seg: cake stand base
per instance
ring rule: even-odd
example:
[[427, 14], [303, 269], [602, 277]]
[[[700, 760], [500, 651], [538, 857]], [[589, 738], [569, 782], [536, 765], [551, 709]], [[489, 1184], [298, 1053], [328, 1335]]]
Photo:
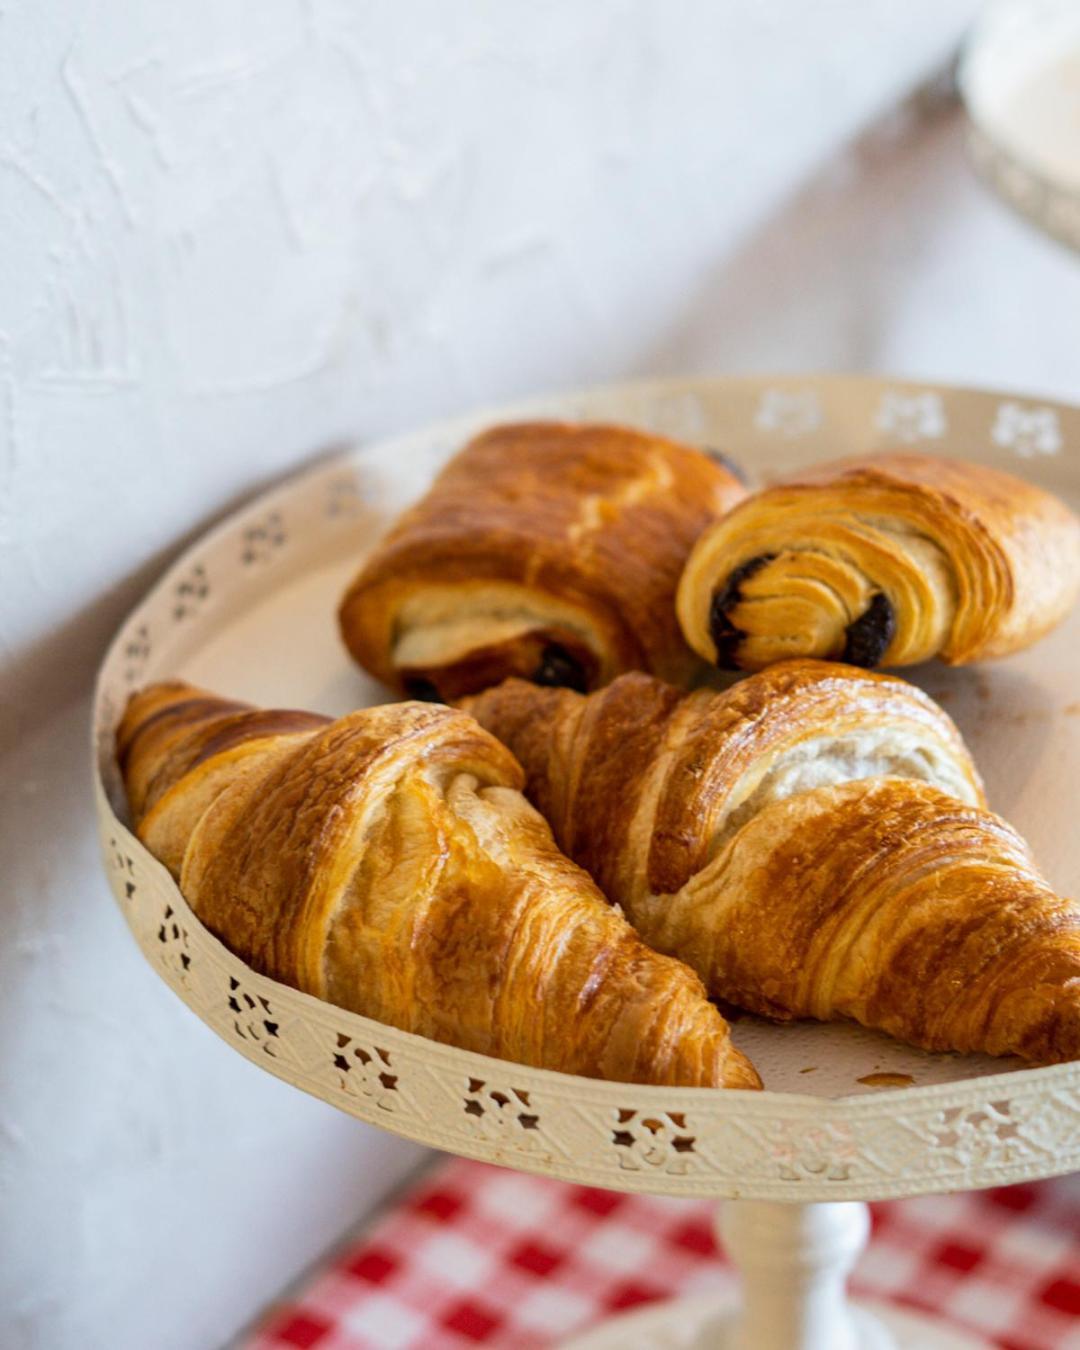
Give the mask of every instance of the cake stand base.
[[[666, 1301], [610, 1319], [562, 1346], [561, 1350], [729, 1350], [740, 1344], [737, 1340], [738, 1312], [736, 1296], [708, 1296]], [[856, 1335], [853, 1350], [987, 1350], [987, 1343], [942, 1327], [928, 1317], [878, 1304], [855, 1302], [851, 1307], [851, 1320]]]
[[869, 1208], [862, 1202], [791, 1204], [735, 1200], [719, 1207], [717, 1236], [742, 1277], [742, 1297], [711, 1295], [663, 1303], [613, 1318], [570, 1342], [563, 1350], [985, 1350], [985, 1343], [940, 1327], [922, 1315], [875, 1305], [873, 1311], [846, 1300], [846, 1278], [869, 1236]]

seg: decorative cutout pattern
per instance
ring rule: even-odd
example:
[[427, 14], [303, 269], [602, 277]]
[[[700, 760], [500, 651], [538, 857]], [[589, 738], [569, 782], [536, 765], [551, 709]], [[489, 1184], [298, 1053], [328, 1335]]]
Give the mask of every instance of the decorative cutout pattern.
[[149, 628], [146, 623], [137, 623], [122, 646], [125, 663], [123, 676], [126, 684], [133, 686], [140, 682], [152, 652]]
[[529, 1091], [515, 1088], [504, 1089], [490, 1085], [482, 1078], [468, 1077], [463, 1102], [463, 1110], [474, 1131], [487, 1139], [501, 1143], [519, 1151], [531, 1152], [537, 1150], [540, 1127], [540, 1116], [533, 1106]]
[[346, 518], [357, 515], [362, 505], [362, 499], [358, 482], [353, 475], [333, 478], [326, 486], [324, 513], [330, 519]]
[[762, 393], [755, 418], [755, 425], [761, 430], [792, 438], [807, 434], [819, 428], [822, 423], [822, 411], [817, 395], [811, 390], [797, 390], [767, 389]]
[[1061, 449], [1063, 442], [1057, 413], [1050, 407], [1026, 407], [1011, 401], [1006, 401], [999, 406], [991, 434], [993, 441], [1002, 447], [1013, 450], [1026, 459], [1039, 454], [1055, 454]]
[[191, 964], [191, 957], [189, 947], [189, 931], [170, 903], [166, 904], [157, 934], [160, 947], [159, 960], [166, 969], [172, 972], [183, 985], [187, 985]]
[[685, 1113], [673, 1111], [656, 1112], [619, 1108], [616, 1112], [611, 1141], [617, 1153], [618, 1165], [622, 1170], [635, 1171], [650, 1168], [671, 1175], [685, 1175], [695, 1160], [696, 1138], [689, 1128]]
[[985, 1162], [1008, 1161], [1019, 1146], [1021, 1124], [1014, 1114], [1010, 1100], [997, 1100], [985, 1104], [974, 1110], [966, 1110], [962, 1107], [950, 1107], [943, 1110], [931, 1127], [935, 1145], [951, 1154], [953, 1158], [966, 1160], [976, 1156]]
[[882, 397], [875, 420], [878, 429], [892, 439], [907, 443], [913, 443], [923, 440], [941, 439], [946, 433], [947, 423], [941, 397], [933, 392], [910, 395], [895, 391], [887, 391]]
[[268, 562], [284, 546], [287, 540], [286, 530], [280, 512], [274, 511], [267, 515], [263, 521], [245, 527], [242, 536], [241, 562], [245, 567]]
[[134, 878], [134, 861], [120, 846], [116, 838], [112, 836], [107, 843], [111, 854], [110, 861], [116, 875], [114, 882], [114, 890], [119, 886], [119, 893], [124, 900], [130, 902], [136, 894], [136, 884]]
[[651, 402], [649, 422], [661, 430], [661, 434], [693, 444], [698, 444], [708, 439], [708, 421], [700, 398], [693, 390], [685, 390], [666, 396], [659, 396]]
[[174, 601], [172, 615], [174, 622], [180, 622], [193, 616], [198, 612], [209, 595], [210, 589], [206, 568], [202, 563], [196, 563], [190, 569], [187, 575], [174, 587]]
[[804, 1183], [808, 1181], [834, 1183], [849, 1181], [859, 1164], [858, 1147], [849, 1126], [838, 1124], [814, 1124], [795, 1130], [789, 1126], [776, 1129], [770, 1137], [770, 1147], [778, 1178], [783, 1181]]
[[[177, 653], [216, 633], [227, 605], [210, 604], [212, 586], [225, 602], [233, 580], [271, 554], [300, 571], [317, 550], [320, 567], [337, 539], [343, 556], [356, 545], [356, 513], [369, 504], [376, 522], [382, 501], [369, 502], [356, 484], [400, 483], [399, 465], [408, 464], [410, 493], [469, 433], [457, 423], [380, 450], [381, 461], [358, 456], [314, 469], [291, 489], [278, 543], [269, 526], [273, 510], [258, 501], [190, 556], [181, 574], [158, 587], [129, 619], [106, 659], [96, 695], [97, 801], [103, 859], [122, 913], [147, 957], [202, 1019], [246, 1057], [355, 1116], [441, 1147], [574, 1180], [621, 1189], [801, 1200], [870, 1198], [1011, 1182], [1080, 1168], [1080, 1063], [848, 1099], [649, 1088], [575, 1078], [498, 1062], [396, 1031], [276, 984], [236, 960], [198, 923], [169, 875], [127, 831], [106, 795], [118, 776], [112, 753], [115, 724], [133, 685], [176, 674]], [[1030, 406], [1006, 396], [918, 389], [875, 381], [818, 381], [789, 390], [754, 380], [695, 382], [694, 407], [702, 408], [702, 442], [728, 445], [735, 415], [782, 439], [776, 458], [793, 466], [806, 451], [795, 439], [828, 425], [831, 454], [854, 453], [881, 431], [879, 416], [927, 436], [937, 412], [923, 402], [928, 392], [940, 399], [945, 441], [962, 430], [997, 445], [997, 461], [1080, 441], [1080, 414], [1066, 407]], [[532, 415], [591, 417], [638, 422], [675, 435], [665, 418], [685, 425], [692, 407], [674, 386], [660, 397], [650, 389], [541, 404]], [[250, 544], [259, 555], [246, 567], [241, 558]]]
[[270, 1057], [276, 1058], [278, 1054], [276, 1043], [280, 1029], [280, 1024], [268, 999], [260, 994], [251, 994], [235, 976], [229, 976], [227, 1006], [233, 1015], [232, 1027], [238, 1037], [258, 1047]]
[[369, 1048], [355, 1042], [351, 1036], [340, 1032], [336, 1035], [333, 1063], [341, 1090], [351, 1096], [359, 1096], [371, 1099], [380, 1110], [394, 1111], [397, 1103], [398, 1075], [392, 1071], [391, 1052], [376, 1045]]

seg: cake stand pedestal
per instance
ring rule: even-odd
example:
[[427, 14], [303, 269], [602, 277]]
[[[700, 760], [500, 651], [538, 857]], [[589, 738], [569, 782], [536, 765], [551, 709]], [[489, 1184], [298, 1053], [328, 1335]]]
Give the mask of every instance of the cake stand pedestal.
[[[735, 1023], [732, 1034], [765, 1078], [766, 1092], [648, 1087], [573, 1077], [480, 1056], [398, 1031], [268, 980], [224, 949], [191, 912], [172, 878], [128, 830], [113, 739], [129, 693], [153, 680], [179, 678], [268, 707], [303, 707], [337, 715], [388, 696], [350, 665], [332, 622], [338, 598], [370, 543], [470, 435], [494, 422], [542, 417], [627, 422], [695, 443], [734, 450], [757, 480], [843, 455], [928, 441], [934, 454], [974, 455], [1080, 502], [1080, 438], [1080, 409], [1003, 394], [872, 379], [816, 377], [662, 380], [557, 397], [479, 413], [326, 459], [244, 507], [190, 547], [123, 624], [99, 671], [94, 712], [96, 806], [105, 868], [120, 908], [143, 954], [174, 991], [212, 1030], [259, 1067], [361, 1119], [436, 1148], [500, 1165], [615, 1190], [725, 1199], [720, 1232], [745, 1285], [738, 1309], [710, 1297], [647, 1308], [595, 1328], [576, 1347], [696, 1347], [703, 1350], [883, 1350], [884, 1346], [960, 1347], [974, 1344], [905, 1313], [850, 1307], [843, 1283], [868, 1234], [866, 1200], [993, 1186], [1080, 1170], [1080, 1063], [1037, 1068], [983, 1058], [926, 1054], [851, 1025]], [[1036, 647], [977, 673], [934, 667], [912, 673], [956, 718], [983, 769], [989, 790], [1070, 894], [1080, 873], [1080, 841], [1073, 818], [1080, 785], [1080, 730], [1073, 673], [1080, 658], [1079, 611]], [[1017, 799], [1016, 784], [1040, 786]]]
[[565, 1345], [562, 1350], [909, 1350], [985, 1350], [985, 1343], [942, 1328], [929, 1318], [881, 1306], [848, 1302], [845, 1292], [846, 1278], [869, 1236], [869, 1210], [864, 1202], [800, 1204], [735, 1200], [718, 1208], [717, 1235], [742, 1277], [742, 1298], [707, 1295], [661, 1303], [612, 1318]]

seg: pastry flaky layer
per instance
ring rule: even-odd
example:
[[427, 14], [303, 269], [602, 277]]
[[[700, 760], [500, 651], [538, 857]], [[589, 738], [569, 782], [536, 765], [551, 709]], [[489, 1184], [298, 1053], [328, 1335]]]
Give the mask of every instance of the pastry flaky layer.
[[937, 656], [953, 665], [1004, 655], [1029, 645], [1060, 621], [1073, 604], [1080, 586], [1080, 523], [1062, 502], [1040, 488], [983, 465], [903, 453], [886, 453], [828, 464], [777, 483], [748, 500], [704, 532], [691, 553], [678, 588], [676, 611], [688, 643], [705, 659], [725, 668], [755, 670], [792, 656], [839, 659], [864, 667], [909, 665]]
[[344, 641], [357, 661], [379, 679], [416, 697], [448, 700], [516, 675], [545, 684], [590, 689], [629, 669], [643, 669], [680, 682], [698, 665], [682, 637], [674, 612], [675, 589], [690, 550], [702, 531], [746, 494], [733, 474], [703, 453], [651, 434], [616, 426], [538, 422], [495, 427], [474, 439], [450, 461], [418, 504], [405, 513], [367, 561], [340, 604], [339, 618]]
[[626, 675], [589, 697], [514, 680], [465, 702], [472, 713], [511, 748], [526, 770], [528, 793], [552, 824], [556, 840], [622, 907], [647, 942], [692, 964], [714, 996], [773, 1017], [851, 1018], [924, 1048], [1020, 1054], [1040, 1061], [1080, 1058], [1080, 907], [1052, 893], [1016, 832], [984, 808], [981, 783], [956, 728], [930, 698], [900, 680], [821, 661], [780, 662], [723, 693], [701, 690], [689, 695], [641, 674]]
[[756, 1071], [732, 1044], [728, 1026], [689, 967], [648, 947], [584, 872], [558, 851], [547, 824], [521, 794], [522, 770], [508, 750], [461, 711], [414, 702], [365, 709], [335, 721], [305, 713], [257, 710], [177, 682], [152, 686], [131, 699], [117, 734], [118, 754], [140, 839], [170, 868], [193, 911], [240, 959], [273, 978], [378, 1021], [467, 1049], [529, 1065], [622, 1081], [688, 1086], [761, 1087]]

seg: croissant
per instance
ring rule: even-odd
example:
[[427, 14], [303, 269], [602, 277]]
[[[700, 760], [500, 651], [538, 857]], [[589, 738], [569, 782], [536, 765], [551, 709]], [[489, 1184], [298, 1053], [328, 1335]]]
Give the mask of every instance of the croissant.
[[478, 1052], [541, 1067], [624, 1081], [694, 1086], [761, 1087], [756, 1072], [731, 1041], [729, 1028], [688, 967], [647, 947], [589, 877], [556, 849], [548, 826], [521, 794], [522, 771], [510, 753], [463, 712], [414, 702], [367, 709], [334, 721], [304, 713], [257, 710], [179, 683], [155, 685], [132, 697], [118, 730], [117, 751], [140, 839], [172, 872], [196, 914], [231, 950], [259, 971], [330, 1002], [402, 1029]]
[[699, 664], [684, 642], [673, 611], [676, 585], [692, 546], [704, 528], [745, 494], [739, 479], [705, 454], [659, 437], [621, 427], [539, 422], [495, 427], [474, 439], [446, 466], [424, 498], [403, 516], [366, 562], [342, 601], [339, 616], [343, 640], [358, 663], [381, 680], [413, 697], [447, 701], [515, 674], [545, 684], [591, 690], [626, 670], [639, 668], [679, 681]]
[[927, 1049], [1013, 1053], [1044, 1061], [1080, 1058], [1080, 907], [1055, 895], [1037, 872], [1022, 838], [985, 808], [981, 782], [952, 722], [927, 696], [900, 680], [826, 662], [781, 662], [726, 691], [683, 693], [641, 674], [626, 675], [589, 697], [514, 680], [466, 701], [473, 714], [511, 748], [526, 770], [528, 793], [551, 822], [556, 840], [622, 908], [648, 943], [691, 964], [713, 995], [770, 1017], [850, 1018]]
[[802, 656], [842, 660], [862, 667], [903, 666], [936, 657], [954, 665], [1004, 655], [1030, 645], [1062, 619], [1075, 600], [1080, 582], [1080, 522], [1059, 500], [1039, 488], [983, 465], [910, 454], [888, 453], [828, 464], [768, 487], [706, 530], [692, 551], [677, 590], [677, 612], [684, 635], [697, 654], [721, 667], [756, 671], [778, 660]]

